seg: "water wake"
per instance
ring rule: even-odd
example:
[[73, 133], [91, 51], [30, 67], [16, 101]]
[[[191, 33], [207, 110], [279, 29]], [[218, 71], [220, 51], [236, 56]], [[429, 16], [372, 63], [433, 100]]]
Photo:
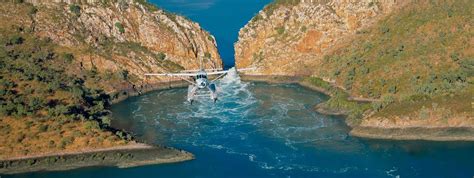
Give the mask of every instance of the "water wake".
[[[133, 103], [135, 108], [131, 113], [135, 122], [144, 123], [145, 130], [143, 134], [153, 142], [187, 149], [191, 151], [195, 148], [205, 148], [222, 152], [232, 155], [241, 156], [262, 169], [287, 171], [294, 170], [302, 170], [307, 172], [322, 171], [331, 171], [317, 166], [312, 166], [312, 162], [300, 161], [309, 156], [301, 150], [332, 147], [336, 144], [344, 144], [347, 137], [347, 131], [342, 128], [334, 129], [338, 121], [318, 114], [312, 111], [312, 106], [321, 101], [320, 97], [312, 92], [290, 85], [282, 85], [277, 87], [265, 84], [242, 82], [235, 70], [231, 69], [228, 75], [216, 82], [218, 89], [219, 101], [215, 103], [207, 98], [199, 98], [192, 106], [184, 99], [186, 89], [162, 91], [148, 95]], [[328, 142], [326, 140], [340, 140], [340, 143]]]

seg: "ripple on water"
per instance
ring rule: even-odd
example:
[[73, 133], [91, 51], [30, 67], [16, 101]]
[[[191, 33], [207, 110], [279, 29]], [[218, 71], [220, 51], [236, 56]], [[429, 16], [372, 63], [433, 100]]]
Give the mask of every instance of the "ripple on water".
[[[206, 98], [200, 99], [193, 105], [189, 105], [180, 95], [185, 95], [186, 89], [160, 91], [147, 95], [133, 102], [132, 106], [136, 108], [132, 110], [133, 119], [137, 122], [145, 122], [150, 119], [154, 121], [150, 127], [154, 127], [157, 134], [161, 135], [159, 140], [151, 140], [162, 144], [181, 145], [191, 145], [197, 147], [206, 147], [211, 149], [222, 150], [229, 154], [243, 156], [263, 169], [280, 169], [284, 170], [301, 169], [310, 170], [315, 168], [308, 168], [294, 162], [304, 156], [300, 154], [285, 154], [289, 150], [297, 151], [300, 145], [310, 145], [321, 140], [331, 138], [318, 132], [323, 128], [335, 124], [334, 122], [326, 121], [327, 118], [313, 112], [310, 107], [321, 100], [318, 96], [308, 97], [307, 91], [299, 92], [294, 92], [295, 86], [266, 85], [241, 82], [238, 76], [234, 74], [230, 74], [217, 83], [220, 88], [220, 102], [214, 103]], [[329, 132], [332, 136], [336, 132]], [[277, 149], [272, 148], [273, 144]]]
[[[245, 163], [261, 170], [272, 171], [272, 175], [279, 171], [287, 175], [291, 173], [317, 173], [323, 175], [331, 175], [335, 174], [346, 175], [366, 174], [378, 177], [399, 175], [399, 166], [392, 164], [399, 153], [386, 153], [394, 147], [389, 144], [371, 144], [370, 148], [363, 142], [348, 135], [348, 129], [340, 118], [334, 118], [313, 112], [312, 106], [324, 99], [320, 94], [292, 85], [272, 85], [260, 83], [251, 83], [241, 82], [237, 75], [229, 75], [217, 84], [221, 87], [220, 99], [216, 104], [208, 99], [201, 99], [191, 106], [185, 99], [186, 89], [178, 89], [155, 92], [139, 97], [131, 99], [114, 107], [121, 108], [113, 113], [123, 113], [116, 118], [115, 124], [123, 123], [125, 128], [130, 128], [139, 134], [141, 138], [151, 142], [173, 146], [197, 153], [199, 165], [221, 159], [232, 162], [236, 157], [242, 159]], [[212, 155], [222, 152], [218, 158], [208, 157], [202, 158], [199, 154]], [[382, 162], [374, 165], [370, 163], [381, 158], [394, 160]], [[418, 170], [412, 170], [415, 174]]]

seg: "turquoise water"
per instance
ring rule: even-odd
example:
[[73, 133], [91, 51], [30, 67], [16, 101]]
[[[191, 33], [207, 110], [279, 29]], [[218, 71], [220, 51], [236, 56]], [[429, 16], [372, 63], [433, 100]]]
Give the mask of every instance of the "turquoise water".
[[183, 15], [199, 23], [202, 27], [210, 32], [214, 35], [217, 41], [219, 51], [224, 63], [226, 69], [234, 66], [234, 48], [233, 44], [237, 41], [238, 33], [239, 29], [245, 25], [258, 11], [272, 0], [148, 0], [152, 3], [169, 11]]
[[365, 140], [352, 137], [348, 135], [349, 128], [345, 125], [342, 118], [325, 116], [314, 112], [312, 107], [328, 97], [295, 85], [276, 85], [261, 83], [250, 83], [242, 82], [235, 76], [230, 75], [219, 83], [222, 89], [220, 102], [214, 104], [208, 99], [201, 100], [191, 106], [185, 99], [186, 89], [176, 89], [153, 92], [142, 96], [131, 98], [113, 106], [114, 120], [112, 126], [132, 131], [142, 140], [152, 143], [168, 145], [195, 153], [196, 159], [188, 162], [163, 165], [156, 165], [125, 169], [97, 167], [57, 172], [43, 172], [17, 175], [13, 177], [56, 177], [60, 178], [91, 177], [220, 177], [424, 177], [472, 177], [474, 173], [474, 143], [413, 141], [409, 142]]

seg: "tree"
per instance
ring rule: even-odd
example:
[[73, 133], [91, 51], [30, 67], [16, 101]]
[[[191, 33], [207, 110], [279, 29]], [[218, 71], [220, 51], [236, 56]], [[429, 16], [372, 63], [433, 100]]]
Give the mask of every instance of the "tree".
[[84, 92], [81, 87], [77, 86], [75, 86], [70, 89], [70, 90], [74, 98], [78, 100], [78, 99], [82, 99], [84, 95]]
[[105, 126], [110, 126], [111, 122], [111, 121], [110, 117], [106, 116], [104, 116], [100, 118], [102, 119], [101, 120], [102, 124], [107, 125]]
[[81, 7], [75, 4], [71, 4], [69, 7], [69, 10], [73, 13], [77, 15], [80, 15], [81, 9]]
[[122, 70], [119, 74], [119, 77], [123, 80], [128, 80], [129, 74], [130, 73], [126, 70]]
[[283, 27], [278, 27], [274, 29], [276, 30], [278, 35], [282, 35], [285, 31], [285, 28]]
[[32, 15], [36, 14], [38, 10], [35, 6], [31, 6], [28, 13], [31, 15]]
[[162, 60], [166, 59], [166, 54], [162, 52], [159, 52], [157, 55], [158, 59]]
[[72, 62], [74, 59], [75, 58], [73, 54], [69, 53], [64, 53], [62, 56], [63, 59], [68, 63], [72, 63]]
[[396, 86], [394, 85], [392, 86], [390, 86], [388, 90], [389, 93], [395, 94], [398, 90]]
[[45, 102], [43, 98], [35, 97], [34, 97], [30, 99], [28, 106], [31, 111], [35, 112], [40, 109], [44, 107]]
[[18, 35], [13, 35], [10, 39], [8, 45], [18, 45], [23, 43], [24, 42], [24, 38]]
[[87, 121], [85, 124], [85, 128], [89, 130], [96, 129], [100, 129], [99, 123], [96, 121]]
[[117, 28], [120, 33], [125, 33], [125, 29], [123, 25], [119, 22], [116, 22], [115, 25], [116, 29]]
[[204, 55], [205, 58], [210, 59], [212, 57], [210, 53], [209, 52], [205, 52]]

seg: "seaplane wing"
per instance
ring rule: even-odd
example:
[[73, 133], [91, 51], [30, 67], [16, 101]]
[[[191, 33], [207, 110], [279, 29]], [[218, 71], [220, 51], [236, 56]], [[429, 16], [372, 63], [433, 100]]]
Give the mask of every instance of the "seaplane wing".
[[[229, 72], [229, 70], [224, 70], [226, 71], [220, 71], [208, 72], [207, 75], [214, 75], [225, 74]], [[257, 68], [243, 68], [241, 69], [236, 69], [237, 72], [249, 71], [250, 70], [254, 70]]]
[[171, 76], [182, 77], [195, 76], [198, 74], [196, 73], [146, 73], [145, 76]]
[[[200, 69], [195, 69], [191, 70], [183, 70], [179, 72], [181, 72], [185, 73], [198, 72], [203, 70]], [[204, 69], [204, 71], [209, 72], [220, 71], [223, 69]]]
[[229, 72], [227, 69], [226, 71], [222, 71], [208, 72], [207, 75], [214, 75], [225, 74]]

